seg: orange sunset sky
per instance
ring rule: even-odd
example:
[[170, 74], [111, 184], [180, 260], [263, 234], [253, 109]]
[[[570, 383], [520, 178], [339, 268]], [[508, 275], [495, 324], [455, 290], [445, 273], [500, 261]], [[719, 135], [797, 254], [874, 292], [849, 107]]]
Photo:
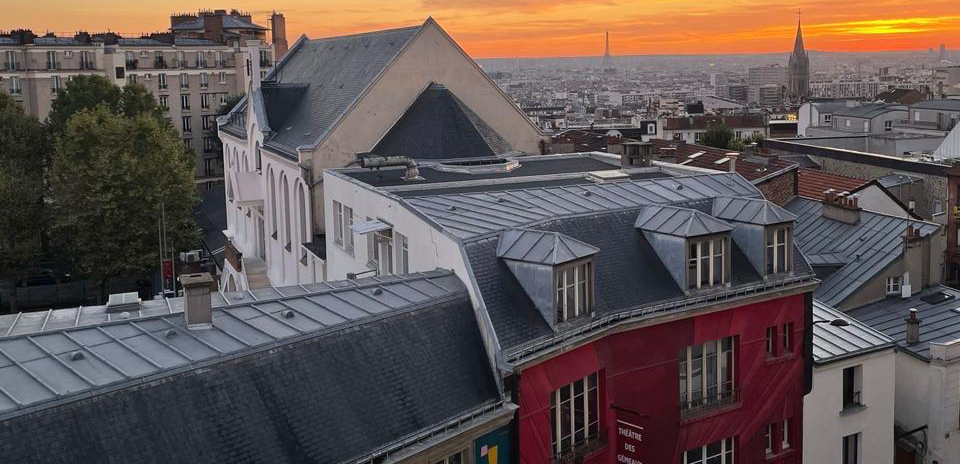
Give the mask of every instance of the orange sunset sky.
[[791, 50], [798, 6], [803, 10], [804, 33], [807, 49], [832, 51], [925, 50], [945, 42], [948, 48], [960, 49], [960, 0], [815, 0], [794, 2], [773, 0], [629, 0], [377, 0], [355, 1], [303, 0], [238, 0], [231, 3], [210, 3], [191, 1], [84, 0], [80, 1], [29, 0], [8, 2], [0, 19], [0, 31], [22, 27], [68, 34], [80, 29], [92, 32], [107, 29], [127, 34], [169, 28], [169, 12], [193, 12], [200, 8], [238, 8], [252, 13], [256, 22], [266, 27], [271, 9], [285, 13], [290, 43], [303, 32], [313, 38], [417, 24], [432, 15], [474, 58], [599, 55], [602, 51], [603, 30], [610, 30], [612, 54], [732, 53], [745, 52], [783, 52]]

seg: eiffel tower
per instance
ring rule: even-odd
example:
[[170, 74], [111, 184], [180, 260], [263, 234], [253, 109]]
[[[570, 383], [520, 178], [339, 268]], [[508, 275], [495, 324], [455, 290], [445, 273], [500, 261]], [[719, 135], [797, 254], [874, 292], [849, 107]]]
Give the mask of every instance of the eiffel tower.
[[605, 73], [614, 73], [616, 72], [610, 52], [609, 33], [610, 32], [606, 31], [605, 36], [605, 48], [604, 55], [602, 61], [602, 68]]

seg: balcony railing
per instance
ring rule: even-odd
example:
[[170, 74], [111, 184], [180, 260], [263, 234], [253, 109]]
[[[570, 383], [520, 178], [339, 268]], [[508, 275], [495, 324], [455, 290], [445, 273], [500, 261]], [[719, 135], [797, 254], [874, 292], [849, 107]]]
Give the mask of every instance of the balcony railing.
[[20, 63], [16, 62], [4, 62], [4, 66], [3, 69], [7, 71], [22, 71], [23, 69]]
[[50, 70], [57, 70], [61, 69], [61, 63], [58, 61], [48, 61], [47, 64], [47, 69]]
[[161, 58], [162, 59], [155, 59], [153, 63], [155, 69], [164, 69], [168, 66], [167, 65], [165, 60]]
[[259, 66], [262, 68], [268, 67], [272, 67], [273, 65], [271, 61], [266, 59], [261, 59], [260, 62]]
[[705, 395], [704, 397], [692, 400], [685, 400], [682, 398], [679, 407], [681, 420], [687, 419], [703, 415], [708, 413], [740, 402], [740, 388], [734, 388], [734, 389], [710, 395]]
[[127, 70], [133, 70], [137, 69], [139, 63], [135, 60], [127, 60], [125, 64]]
[[942, 122], [932, 121], [897, 120], [893, 124], [898, 127], [925, 130], [950, 131], [957, 124], [957, 120], [940, 121]]

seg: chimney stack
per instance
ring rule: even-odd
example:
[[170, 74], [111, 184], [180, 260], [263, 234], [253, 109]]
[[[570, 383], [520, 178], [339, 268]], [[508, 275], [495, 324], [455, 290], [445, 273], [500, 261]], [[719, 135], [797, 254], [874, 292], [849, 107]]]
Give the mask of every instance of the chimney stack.
[[732, 173], [736, 172], [737, 158], [738, 160], [739, 153], [736, 152], [726, 153], [725, 156], [729, 158], [728, 165], [728, 172]]
[[209, 273], [198, 273], [192, 274], [181, 275], [179, 279], [184, 291], [184, 314], [187, 324], [188, 330], [203, 330], [212, 328], [212, 315], [211, 292], [214, 284], [214, 280]]
[[906, 343], [909, 345], [914, 345], [919, 343], [920, 333], [919, 331], [920, 321], [917, 317], [917, 308], [910, 308], [908, 317], [904, 319], [907, 325], [906, 330]]

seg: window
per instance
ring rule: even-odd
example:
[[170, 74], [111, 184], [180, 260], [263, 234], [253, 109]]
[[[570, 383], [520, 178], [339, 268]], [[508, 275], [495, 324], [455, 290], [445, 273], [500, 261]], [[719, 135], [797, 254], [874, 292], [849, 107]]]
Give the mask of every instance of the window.
[[787, 323], [782, 325], [782, 354], [785, 355], [791, 354], [793, 350], [792, 343], [792, 339], [793, 323]]
[[352, 209], [334, 200], [334, 242], [344, 248], [347, 252], [352, 253], [354, 247], [353, 232], [350, 227], [353, 225], [353, 216]]
[[908, 203], [908, 208], [910, 211], [914, 211], [915, 209], [916, 204], [915, 200], [909, 200]]
[[226, 73], [224, 72], [219, 72], [219, 83], [222, 84], [226, 84]]
[[[281, 186], [283, 206], [284, 233], [286, 240], [285, 249], [290, 252], [292, 241], [291, 236], [294, 232], [291, 226], [291, 221], [290, 217], [291, 213], [290, 198], [290, 191], [287, 177], [285, 175], [281, 175]], [[259, 171], [261, 167], [259, 163], [259, 157], [257, 155], [257, 170]], [[259, 146], [257, 147], [257, 154], [259, 155]]]
[[765, 431], [764, 441], [765, 445], [765, 453], [769, 455], [774, 453], [774, 449], [773, 445], [775, 428], [774, 424], [767, 424]]
[[845, 119], [845, 127], [851, 127], [851, 120], [849, 119]]
[[766, 271], [768, 275], [786, 272], [788, 269], [788, 243], [789, 231], [787, 227], [771, 228], [767, 228], [767, 238]]
[[701, 141], [703, 136], [703, 133], [698, 132], [696, 133], [695, 134], [695, 141]]
[[190, 108], [190, 95], [188, 94], [182, 94], [181, 97], [181, 106], [182, 110], [189, 110]]
[[204, 137], [203, 140], [203, 144], [204, 152], [207, 153], [212, 153], [214, 150], [215, 146], [213, 137]]
[[552, 392], [551, 398], [552, 448], [554, 457], [559, 458], [583, 446], [599, 436], [598, 373], [593, 373], [585, 377]]
[[192, 144], [192, 139], [190, 138], [184, 138], [183, 140], [182, 138], [183, 145], [188, 148], [191, 148]]
[[61, 77], [56, 75], [52, 76], [51, 77], [51, 91], [54, 93], [58, 93], [61, 89]]
[[159, 106], [165, 110], [169, 110], [168, 101], [168, 97], [165, 95], [160, 95], [162, 96], [158, 96], [158, 102]]
[[209, 75], [206, 73], [201, 73], [200, 76], [200, 87], [203, 88], [207, 88], [209, 84]]
[[863, 121], [863, 132], [869, 132], [870, 130], [870, 122], [868, 121]]
[[136, 75], [128, 75], [127, 78], [128, 84], [137, 84], [138, 80], [138, 76]]
[[91, 59], [90, 52], [86, 51], [82, 51], [80, 55], [80, 69], [93, 69], [93, 60]]
[[825, 114], [824, 117], [824, 122], [828, 124], [832, 122], [832, 114]]
[[179, 75], [179, 80], [180, 88], [184, 89], [189, 88], [189, 76], [184, 73]]
[[192, 126], [191, 117], [189, 116], [183, 116], [182, 119], [182, 131], [185, 132], [191, 132], [192, 130]]
[[204, 159], [204, 172], [207, 177], [213, 176], [213, 160], [211, 159]]
[[[205, 66], [205, 55], [203, 51], [198, 51], [197, 54], [197, 67], [200, 68], [204, 68]], [[203, 75], [202, 73], [201, 76]]]
[[201, 108], [204, 109], [209, 109], [210, 107], [209, 102], [209, 98], [210, 94], [201, 94]]
[[217, 51], [216, 54], [216, 58], [215, 65], [216, 67], [220, 67], [224, 66], [224, 59], [223, 51]]
[[258, 141], [255, 146], [255, 154], [254, 152], [255, 158], [256, 170], [261, 172], [262, 168], [262, 155], [261, 148]]
[[59, 64], [57, 60], [56, 51], [47, 51], [47, 69], [53, 70], [54, 69], [59, 69]]
[[115, 78], [118, 79], [124, 79], [125, 77], [125, 68], [123, 67], [115, 67]]
[[728, 337], [718, 340], [713, 340], [700, 345], [694, 345], [681, 349], [679, 358], [680, 402], [681, 417], [690, 417], [710, 409], [735, 403], [738, 399], [735, 390], [734, 363], [735, 341], [734, 337]]
[[648, 135], [652, 135], [656, 134], [656, 125], [651, 123], [652, 124], [647, 124], [647, 133]]
[[776, 357], [776, 339], [777, 329], [774, 325], [766, 328], [766, 335], [765, 344], [766, 353], [768, 357]]
[[673, 134], [673, 140], [678, 141], [680, 141], [682, 138], [682, 134], [678, 132]]
[[860, 433], [849, 435], [843, 437], [842, 450], [843, 454], [842, 459], [842, 464], [860, 464], [860, 455], [859, 451], [860, 437]]
[[202, 129], [205, 130], [211, 130], [213, 127], [213, 116], [211, 115], [203, 115], [201, 119], [202, 121]]
[[301, 245], [307, 243], [311, 242], [311, 238], [309, 228], [309, 224], [307, 214], [308, 208], [306, 195], [304, 185], [300, 184], [298, 187], [298, 198], [300, 231], [299, 232]]
[[781, 450], [786, 450], [791, 447], [790, 438], [790, 419], [786, 419], [782, 421], [782, 429], [781, 446]]
[[886, 295], [899, 295], [901, 292], [902, 280], [902, 276], [896, 276], [892, 277], [886, 277]]
[[377, 230], [368, 236], [368, 247], [369, 265], [375, 269], [377, 275], [387, 275], [393, 273], [394, 251], [392, 229]]
[[700, 447], [689, 450], [683, 453], [681, 464], [734, 464], [734, 438], [725, 438], [725, 439]]
[[220, 94], [220, 100], [219, 104], [221, 107], [225, 105], [227, 100], [227, 94], [223, 93], [224, 94]]
[[725, 273], [725, 251], [727, 240], [723, 238], [716, 238], [690, 243], [688, 259], [688, 280], [689, 288], [699, 288], [726, 282]]
[[846, 368], [843, 371], [843, 408], [845, 409], [862, 405], [861, 394], [862, 366], [859, 365]]
[[443, 459], [437, 461], [433, 464], [462, 464], [466, 463], [466, 451], [460, 451]]
[[181, 68], [185, 67], [184, 51], [177, 51], [176, 54], [177, 66]]
[[11, 94], [20, 94], [22, 90], [20, 82], [20, 78], [15, 76], [10, 76], [10, 90]]
[[556, 311], [556, 322], [559, 323], [589, 314], [592, 309], [592, 263], [588, 261], [575, 263], [557, 267], [554, 272], [557, 290], [555, 303]]
[[735, 132], [735, 137], [738, 141], [739, 140], [742, 138], [742, 131], [739, 131], [739, 130]]
[[161, 90], [167, 89], [167, 87], [166, 74], [161, 73], [159, 74], [158, 75], [158, 88]]
[[921, 117], [921, 115], [919, 111], [914, 111], [913, 116], [913, 120], [916, 122], [920, 121]]
[[893, 123], [893, 121], [892, 120], [888, 120], [884, 122], [884, 131], [888, 131], [886, 132], [892, 131]]
[[5, 54], [4, 69], [9, 70], [16, 70], [19, 66], [16, 59], [15, 52], [13, 51], [6, 51]]
[[407, 274], [409, 271], [409, 258], [408, 241], [407, 237], [397, 232], [394, 232], [396, 243], [396, 274]]

